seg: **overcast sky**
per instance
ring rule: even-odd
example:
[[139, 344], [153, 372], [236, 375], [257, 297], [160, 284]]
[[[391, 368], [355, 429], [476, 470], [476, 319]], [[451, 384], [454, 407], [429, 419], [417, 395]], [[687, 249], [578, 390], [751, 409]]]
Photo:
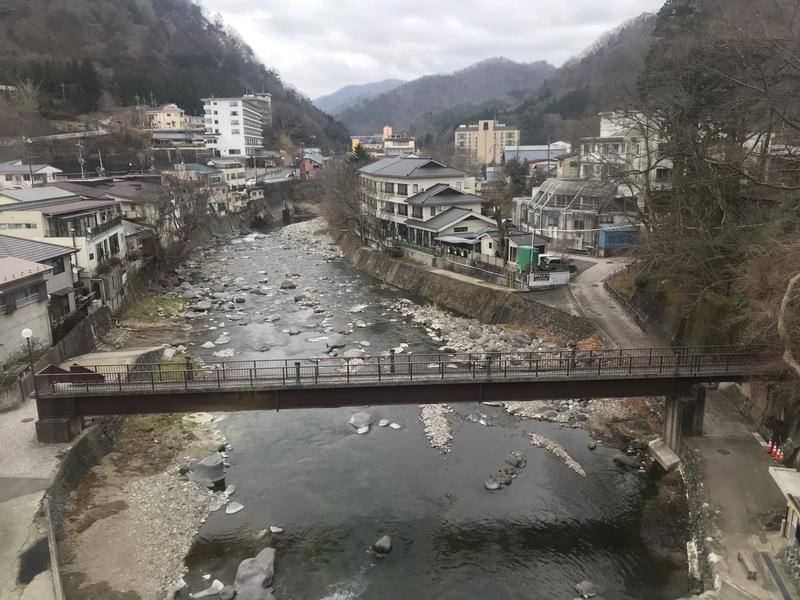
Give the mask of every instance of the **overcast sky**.
[[557, 66], [589, 45], [599, 36], [640, 13], [656, 11], [665, 0], [560, 0], [553, 2], [533, 0], [201, 0], [212, 15], [218, 13], [237, 30], [265, 64], [277, 70], [285, 81], [312, 98], [332, 92], [344, 86], [391, 78], [411, 79], [427, 74], [452, 72], [486, 58], [502, 56], [519, 61], [546, 60]]

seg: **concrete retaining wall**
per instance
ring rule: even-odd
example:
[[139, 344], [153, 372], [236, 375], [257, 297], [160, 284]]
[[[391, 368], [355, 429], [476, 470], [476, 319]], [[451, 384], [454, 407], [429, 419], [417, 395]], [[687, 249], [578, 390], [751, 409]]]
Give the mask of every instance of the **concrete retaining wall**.
[[394, 286], [460, 314], [488, 323], [504, 323], [532, 326], [564, 339], [585, 339], [596, 334], [596, 328], [587, 320], [536, 302], [531, 295], [488, 287], [434, 273], [425, 267], [406, 260], [395, 259], [374, 249], [360, 246], [357, 241], [345, 234], [339, 238], [339, 244], [349, 262], [358, 269]]

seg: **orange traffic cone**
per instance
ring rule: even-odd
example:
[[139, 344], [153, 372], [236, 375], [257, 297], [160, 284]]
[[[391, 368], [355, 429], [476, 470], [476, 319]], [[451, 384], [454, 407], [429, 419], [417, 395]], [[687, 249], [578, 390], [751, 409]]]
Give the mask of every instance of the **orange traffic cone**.
[[783, 463], [784, 461], [784, 454], [782, 448], [779, 448], [778, 451], [778, 458], [777, 460], [779, 463]]
[[773, 445], [773, 440], [770, 438], [766, 448], [766, 452], [769, 454], [771, 454], [773, 449], [774, 443]]
[[773, 459], [777, 460], [778, 451], [777, 449], [777, 445], [778, 444], [774, 445], [772, 450], [770, 453], [773, 458]]

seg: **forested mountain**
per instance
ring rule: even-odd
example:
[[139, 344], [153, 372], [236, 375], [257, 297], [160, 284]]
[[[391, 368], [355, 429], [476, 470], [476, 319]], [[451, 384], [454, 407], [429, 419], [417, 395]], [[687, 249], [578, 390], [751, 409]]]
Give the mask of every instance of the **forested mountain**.
[[385, 79], [387, 80], [358, 85], [348, 85], [330, 94], [319, 97], [313, 100], [314, 105], [323, 111], [329, 114], [334, 115], [357, 103], [367, 100], [378, 95], [392, 90], [407, 82], [397, 79]]
[[546, 81], [513, 109], [502, 113], [503, 119], [520, 127], [523, 143], [545, 143], [548, 136], [552, 139], [563, 138], [572, 141], [584, 136], [596, 135], [597, 113], [628, 105], [635, 100], [636, 85], [651, 44], [657, 16], [645, 13], [603, 36], [579, 56], [567, 62], [548, 77]]
[[396, 131], [411, 130], [418, 134], [429, 131], [436, 115], [448, 111], [472, 112], [475, 106], [491, 101], [498, 102], [511, 101], [514, 97], [521, 98], [526, 91], [537, 88], [555, 69], [548, 62], [519, 63], [503, 58], [491, 58], [451, 74], [424, 76], [344, 110], [338, 117], [356, 134], [370, 134], [381, 130], [384, 125], [391, 124]]
[[0, 42], [0, 84], [13, 84], [29, 79], [38, 87], [38, 109], [47, 117], [69, 116], [94, 110], [114, 102], [125, 104], [175, 102], [191, 113], [201, 113], [201, 97], [241, 94], [246, 91], [267, 91], [273, 95], [276, 128], [300, 141], [316, 138], [317, 144], [346, 143], [347, 133], [341, 125], [312, 105], [310, 101], [283, 84], [278, 75], [256, 59], [251, 48], [221, 22], [209, 19], [192, 0], [121, 0], [98, 2], [91, 0], [4, 0], [0, 4], [0, 23], [4, 24]]

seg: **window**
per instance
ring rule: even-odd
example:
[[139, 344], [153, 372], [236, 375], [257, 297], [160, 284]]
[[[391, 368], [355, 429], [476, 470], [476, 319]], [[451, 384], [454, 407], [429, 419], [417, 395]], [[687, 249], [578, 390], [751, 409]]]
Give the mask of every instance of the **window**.
[[231, 107], [235, 107], [238, 106], [238, 101], [231, 101], [230, 104]]
[[611, 145], [612, 147], [612, 151], [614, 155], [619, 155], [620, 151], [620, 145], [619, 143], [615, 143]]
[[437, 207], [435, 206], [431, 206], [430, 209], [430, 216], [432, 217], [436, 215], [437, 213]]
[[37, 224], [33, 223], [0, 223], [0, 229], [37, 229]]
[[610, 224], [614, 222], [614, 219], [612, 215], [604, 214], [602, 214], [598, 216], [599, 223], [604, 224]]
[[385, 213], [394, 214], [395, 212], [395, 207], [394, 203], [390, 202], [384, 202], [383, 205], [383, 209]]
[[583, 153], [586, 154], [590, 154], [590, 144], [583, 144]]
[[547, 227], [550, 228], [558, 228], [559, 226], [559, 217], [556, 215], [548, 215], [547, 218]]
[[16, 292], [16, 304], [17, 308], [38, 302], [40, 298], [40, 284], [34, 284], [21, 289]]
[[578, 168], [579, 164], [579, 161], [575, 160], [572, 160], [568, 162], [570, 168]]
[[397, 184], [397, 195], [406, 196], [408, 195], [408, 185], [406, 184]]
[[582, 167], [582, 176], [583, 178], [587, 178], [591, 177], [592, 173], [592, 167], [593, 166], [584, 164]]
[[421, 206], [413, 206], [412, 209], [412, 216], [413, 218], [422, 219], [423, 217], [423, 210]]
[[488, 242], [488, 249], [491, 250], [493, 249], [493, 242], [489, 241], [491, 242]]
[[397, 214], [403, 216], [407, 216], [408, 214], [408, 206], [404, 204], [399, 204], [397, 207]]
[[655, 172], [655, 178], [657, 182], [666, 182], [670, 181], [672, 172], [670, 168], [657, 168]]
[[412, 192], [415, 194], [419, 192], [419, 188], [418, 184], [413, 184], [412, 187]]
[[231, 125], [237, 125], [237, 127], [240, 123], [238, 119], [234, 119], [232, 120], [231, 121]]
[[462, 190], [462, 182], [456, 182], [456, 189], [461, 190]]
[[582, 230], [585, 228], [584, 225], [584, 220], [582, 219], [573, 219], [573, 229], [576, 230]]
[[231, 132], [232, 135], [236, 135], [240, 134], [240, 130], [238, 129], [232, 129]]
[[455, 227], [454, 229], [454, 233], [461, 233], [468, 232], [469, 227], [463, 226], [465, 227]]
[[484, 131], [488, 131], [489, 129], [489, 124], [488, 122], [484, 122], [483, 125], [483, 129]]
[[240, 150], [238, 149], [230, 149], [229, 151], [229, 155], [238, 155], [240, 154]]
[[395, 186], [395, 184], [390, 182], [384, 182], [384, 189], [383, 191], [388, 194], [394, 194]]
[[52, 259], [49, 264], [53, 267], [52, 270], [53, 275], [65, 272], [64, 257], [57, 257], [59, 258]]
[[230, 114], [232, 116], [238, 116], [238, 111], [231, 111]]

